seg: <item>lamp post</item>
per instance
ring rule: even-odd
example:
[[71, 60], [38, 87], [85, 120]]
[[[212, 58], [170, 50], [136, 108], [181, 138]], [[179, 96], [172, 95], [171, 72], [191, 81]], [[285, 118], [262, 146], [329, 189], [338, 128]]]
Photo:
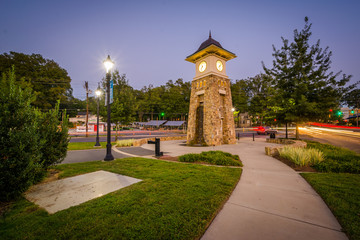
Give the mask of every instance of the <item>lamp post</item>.
[[104, 62], [105, 67], [107, 71], [106, 74], [107, 100], [106, 98], [107, 110], [107, 141], [106, 150], [107, 148], [105, 159], [104, 157], [104, 161], [109, 161], [114, 160], [114, 158], [111, 152], [111, 121], [110, 117], [111, 117], [110, 98], [110, 81], [111, 75], [110, 71], [114, 64], [110, 58], [109, 54], [107, 58]]
[[97, 133], [96, 142], [95, 146], [101, 146], [99, 140], [99, 101], [101, 93], [100, 87], [98, 84], [98, 87], [96, 91], [95, 90], [95, 94], [97, 97]]

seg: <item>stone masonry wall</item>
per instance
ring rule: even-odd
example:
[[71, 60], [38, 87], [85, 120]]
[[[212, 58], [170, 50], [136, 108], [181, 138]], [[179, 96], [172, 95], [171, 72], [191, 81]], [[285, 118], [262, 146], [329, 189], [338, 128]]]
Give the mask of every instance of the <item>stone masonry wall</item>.
[[[236, 143], [235, 134], [235, 129], [232, 108], [232, 103], [230, 85], [230, 80], [226, 78], [211, 74], [205, 77], [199, 79], [193, 80], [190, 101], [188, 126], [187, 139], [187, 144], [191, 145], [194, 144], [211, 145], [232, 144]], [[203, 107], [203, 141], [199, 143], [199, 133], [197, 125], [197, 109], [201, 104]]]

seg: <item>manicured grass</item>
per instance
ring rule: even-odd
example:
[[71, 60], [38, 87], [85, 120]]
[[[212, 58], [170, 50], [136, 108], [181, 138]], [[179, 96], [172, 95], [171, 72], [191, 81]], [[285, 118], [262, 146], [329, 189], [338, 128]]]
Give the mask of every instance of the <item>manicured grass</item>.
[[[97, 147], [93, 146], [95, 145], [95, 139], [94, 137], [94, 142], [70, 142], [68, 145], [68, 150], [80, 150], [93, 149], [106, 148], [106, 142], [100, 142], [100, 145], [102, 146]], [[114, 145], [114, 143], [111, 144]]]
[[206, 228], [231, 193], [239, 179], [242, 171], [240, 168], [212, 167], [193, 164], [185, 164], [138, 158], [128, 158], [107, 162], [91, 162], [59, 165], [55, 168], [61, 171], [60, 176], [62, 178], [99, 170], [104, 170], [137, 178], [143, 181], [125, 188], [63, 211], [50, 215], [46, 211], [23, 199], [16, 201], [13, 205], [11, 210], [0, 219], [0, 239], [196, 239], [203, 235]]
[[199, 154], [186, 154], [181, 156], [177, 159], [181, 162], [189, 162], [206, 163], [214, 165], [233, 166], [243, 166], [241, 160], [240, 160], [238, 155], [233, 155], [229, 153], [220, 151], [206, 151], [208, 152], [203, 152]]
[[312, 148], [317, 149], [323, 152], [325, 160], [313, 166], [317, 171], [324, 172], [336, 172], [351, 173], [355, 173], [360, 174], [360, 154], [347, 149], [338, 147], [328, 144], [324, 144], [312, 141], [307, 141], [307, 148]]
[[360, 175], [356, 174], [340, 173], [302, 173], [301, 175], [306, 179], [319, 194], [327, 204], [340, 223], [346, 233], [351, 240], [360, 240]]

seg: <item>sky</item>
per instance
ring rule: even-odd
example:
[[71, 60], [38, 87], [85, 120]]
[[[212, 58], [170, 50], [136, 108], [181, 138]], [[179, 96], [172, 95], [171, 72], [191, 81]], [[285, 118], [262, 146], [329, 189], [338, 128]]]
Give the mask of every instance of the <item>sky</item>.
[[262, 60], [268, 68], [272, 65], [273, 46], [281, 48], [281, 37], [292, 39], [294, 29], [303, 29], [305, 16], [309, 17], [312, 27], [311, 43], [315, 43], [319, 38], [321, 47], [328, 47], [332, 52], [332, 71], [337, 72], [341, 70], [346, 74], [353, 75], [351, 82], [354, 83], [360, 80], [360, 0], [304, 0], [300, 1], [282, 0], [263, 1], [227, 0], [206, 1], [186, 0], [171, 1], [141, 0], [94, 1], [66, 0], [0, 0], [0, 54], [11, 51], [29, 54], [36, 53], [56, 62], [67, 71], [72, 80], [73, 95], [81, 100], [85, 98], [84, 82], [88, 80], [90, 89], [96, 89], [98, 83], [105, 75], [104, 61], [109, 54], [114, 61], [116, 68], [121, 74], [125, 73], [132, 88], [139, 89], [147, 85], [160, 86], [171, 80], [181, 78], [185, 81], [191, 81], [195, 74], [195, 64], [183, 60], [198, 49], [201, 43], [207, 39], [211, 29], [213, 39], [217, 40], [226, 49], [236, 54], [237, 58], [227, 62], [227, 74], [232, 81], [252, 77], [262, 72]]

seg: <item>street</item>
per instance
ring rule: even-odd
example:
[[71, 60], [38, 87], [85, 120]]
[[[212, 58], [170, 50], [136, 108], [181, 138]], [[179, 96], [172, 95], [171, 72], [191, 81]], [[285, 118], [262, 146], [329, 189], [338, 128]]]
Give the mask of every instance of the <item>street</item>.
[[360, 132], [355, 132], [350, 130], [338, 129], [321, 128], [315, 127], [301, 127], [299, 129], [301, 138], [304, 139], [316, 141], [323, 143], [327, 143], [336, 146], [347, 148], [356, 152], [360, 154]]

